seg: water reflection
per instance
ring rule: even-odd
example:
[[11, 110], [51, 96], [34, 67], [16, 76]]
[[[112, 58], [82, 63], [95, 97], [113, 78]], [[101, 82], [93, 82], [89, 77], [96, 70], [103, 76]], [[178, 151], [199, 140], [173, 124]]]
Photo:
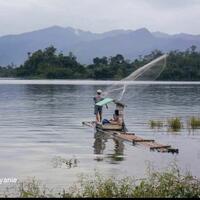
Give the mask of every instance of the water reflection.
[[68, 159], [60, 157], [61, 156], [57, 156], [53, 158], [51, 162], [52, 162], [53, 169], [54, 168], [60, 168], [64, 167], [68, 169], [74, 168], [78, 167], [79, 160], [75, 158]]
[[[124, 144], [122, 140], [121, 139], [113, 138], [111, 135], [99, 132], [96, 132], [94, 137], [95, 139], [93, 149], [94, 147], [94, 154], [97, 155], [101, 155], [105, 154], [106, 161], [108, 159], [110, 164], [116, 164], [120, 161], [123, 161], [124, 159]], [[107, 140], [112, 140], [114, 143], [112, 153], [105, 153], [106, 149], [106, 143], [109, 141]], [[94, 159], [98, 161], [103, 161], [104, 159], [104, 157], [98, 156]]]
[[106, 143], [108, 140], [108, 135], [105, 134], [100, 132], [96, 132], [94, 138], [95, 138], [94, 147], [93, 145], [94, 149], [94, 154], [100, 155], [103, 154], [106, 147]]
[[[133, 148], [122, 142], [102, 133], [95, 133], [95, 137], [93, 131], [81, 126], [81, 121], [90, 121], [94, 120], [93, 109], [93, 97], [96, 93], [97, 88], [104, 90], [108, 86], [100, 85], [43, 85], [32, 85], [28, 84], [20, 85], [0, 85], [0, 154], [0, 177], [18, 177], [27, 176], [36, 177], [42, 180], [51, 180], [51, 184], [61, 184], [61, 182], [73, 182], [74, 174], [81, 172], [93, 172], [94, 166], [110, 174], [122, 174], [121, 170], [126, 171], [128, 176], [142, 176], [145, 169], [145, 161], [150, 161], [154, 163], [159, 167], [163, 167], [175, 157], [173, 155], [154, 153], [138, 148]], [[190, 130], [189, 135], [186, 125], [188, 119], [193, 116], [199, 116], [200, 106], [200, 85], [186, 85], [160, 84], [145, 86], [136, 84], [128, 87], [124, 100], [128, 107], [125, 109], [125, 120], [128, 129], [145, 138], [153, 139], [164, 144], [169, 144], [180, 149], [179, 155], [177, 155], [180, 166], [186, 167], [195, 175], [199, 176], [200, 148], [200, 130]], [[181, 118], [185, 126], [181, 130], [181, 134], [176, 135], [166, 132], [166, 127], [155, 131], [150, 129], [147, 123], [151, 120], [159, 120], [164, 121], [176, 116]], [[104, 116], [109, 119], [113, 113], [113, 109], [111, 103], [108, 110], [103, 110]], [[55, 155], [57, 159], [52, 160], [54, 165], [49, 167], [49, 160]], [[80, 162], [76, 163], [76, 159], [73, 160], [73, 154]], [[69, 168], [73, 170], [65, 170]]]

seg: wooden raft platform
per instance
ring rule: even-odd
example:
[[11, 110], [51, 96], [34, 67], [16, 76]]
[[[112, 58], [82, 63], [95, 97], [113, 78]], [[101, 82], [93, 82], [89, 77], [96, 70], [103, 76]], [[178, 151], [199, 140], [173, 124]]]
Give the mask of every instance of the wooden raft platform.
[[160, 144], [156, 142], [153, 140], [149, 139], [145, 139], [141, 137], [137, 136], [136, 135], [132, 133], [128, 133], [127, 135], [127, 133], [117, 132], [113, 132], [114, 136], [125, 141], [132, 142], [134, 146], [135, 145], [138, 144], [138, 143], [144, 146], [149, 147], [151, 151], [157, 150], [159, 152], [177, 153], [178, 153], [178, 149], [175, 149], [170, 146], [171, 145], [166, 145]]
[[111, 130], [104, 130], [97, 127], [96, 127], [95, 122], [84, 122], [81, 124], [94, 128], [96, 128], [96, 130], [103, 133], [112, 135], [114, 137], [122, 140], [125, 141], [131, 142], [134, 146], [135, 145], [139, 144], [149, 148], [152, 151], [157, 151], [163, 153], [179, 153], [179, 150], [171, 147], [170, 145], [166, 145], [160, 144], [156, 142], [153, 140], [149, 139], [145, 139], [139, 136], [136, 136], [134, 133], [126, 132]]

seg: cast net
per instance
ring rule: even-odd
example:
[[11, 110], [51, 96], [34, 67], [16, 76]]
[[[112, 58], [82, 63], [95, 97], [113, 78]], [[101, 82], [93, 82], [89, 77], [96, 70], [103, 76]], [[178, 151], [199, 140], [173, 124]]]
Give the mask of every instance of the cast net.
[[104, 92], [104, 96], [112, 98], [119, 101], [122, 101], [126, 93], [128, 87], [137, 82], [135, 81], [153, 81], [157, 79], [161, 74], [165, 68], [166, 66], [167, 56], [169, 55], [165, 54], [153, 60], [147, 64], [139, 68], [132, 73], [128, 76], [112, 85], [108, 87], [106, 91]]

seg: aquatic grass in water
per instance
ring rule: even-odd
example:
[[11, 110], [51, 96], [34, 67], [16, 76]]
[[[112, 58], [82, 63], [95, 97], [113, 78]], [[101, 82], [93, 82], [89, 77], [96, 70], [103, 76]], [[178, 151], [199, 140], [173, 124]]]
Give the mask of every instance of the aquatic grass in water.
[[200, 117], [196, 117], [194, 116], [190, 118], [189, 121], [189, 125], [191, 129], [199, 129], [200, 127]]
[[177, 118], [172, 118], [168, 120], [168, 126], [170, 129], [171, 130], [175, 132], [181, 131], [180, 130], [183, 126], [181, 121], [180, 118], [176, 117]]
[[[167, 120], [167, 122], [163, 122], [158, 120], [150, 120], [149, 123], [148, 123], [152, 130], [153, 129], [157, 128], [159, 129], [166, 126], [167, 127], [168, 127], [170, 131], [177, 132], [179, 132], [181, 128], [183, 128], [184, 127], [182, 122], [181, 121], [179, 117], [175, 117], [177, 118], [172, 118]], [[189, 130], [191, 130], [200, 129], [200, 117], [198, 117], [192, 116], [194, 117], [190, 117], [189, 120], [188, 120], [186, 125]]]
[[152, 129], [157, 128], [162, 128], [164, 125], [165, 124], [161, 121], [151, 120], [150, 119], [149, 124]]
[[168, 127], [171, 131], [175, 131], [176, 132], [180, 131], [180, 130], [183, 126], [181, 122], [180, 118], [176, 117], [176, 118], [167, 119], [169, 120], [162, 122], [164, 121], [156, 120], [150, 120], [148, 124], [150, 125], [151, 129], [155, 129], [155, 128], [159, 129], [164, 127]]

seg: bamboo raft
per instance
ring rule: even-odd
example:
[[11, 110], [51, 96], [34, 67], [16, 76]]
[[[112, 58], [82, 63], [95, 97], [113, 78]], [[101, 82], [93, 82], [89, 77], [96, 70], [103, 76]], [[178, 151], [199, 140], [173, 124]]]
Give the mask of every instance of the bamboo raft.
[[147, 139], [141, 138], [143, 137], [138, 136], [133, 133], [120, 131], [118, 130], [105, 129], [100, 126], [96, 125], [96, 123], [94, 122], [82, 122], [83, 125], [94, 128], [99, 132], [112, 135], [115, 139], [119, 139], [124, 141], [131, 142], [134, 146], [139, 144], [149, 148], [151, 152], [152, 151], [156, 151], [162, 153], [179, 153], [179, 150], [171, 147], [170, 145], [165, 145], [155, 142], [155, 140]]

